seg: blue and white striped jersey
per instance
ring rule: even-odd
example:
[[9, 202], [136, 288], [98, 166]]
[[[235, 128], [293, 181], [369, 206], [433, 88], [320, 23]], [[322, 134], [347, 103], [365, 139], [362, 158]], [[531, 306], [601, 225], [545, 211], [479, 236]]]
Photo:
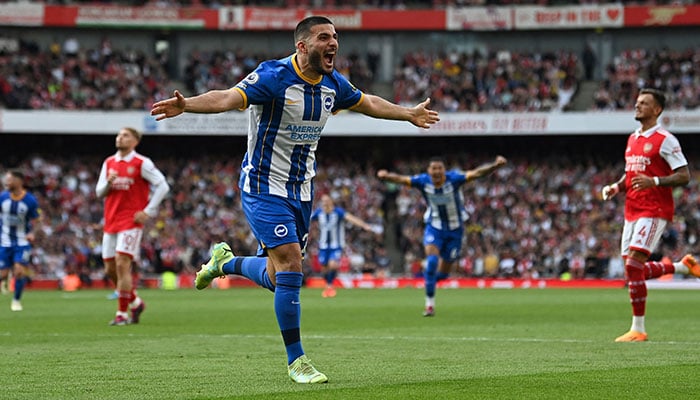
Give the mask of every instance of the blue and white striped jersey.
[[345, 245], [345, 226], [344, 222], [345, 218], [345, 210], [339, 207], [335, 207], [330, 213], [325, 213], [323, 209], [319, 208], [314, 211], [311, 216], [311, 220], [317, 220], [320, 233], [319, 242], [319, 249], [342, 249]]
[[38, 203], [35, 197], [30, 193], [26, 192], [21, 199], [13, 199], [9, 191], [3, 191], [0, 195], [0, 247], [26, 246], [30, 245], [26, 235], [32, 231], [31, 221], [39, 217]]
[[462, 229], [464, 221], [468, 218], [464, 204], [464, 198], [460, 188], [466, 181], [466, 174], [458, 171], [446, 171], [446, 182], [439, 188], [435, 187], [429, 174], [425, 173], [415, 175], [411, 177], [411, 186], [419, 189], [427, 203], [427, 207], [424, 217], [425, 223], [438, 230], [451, 230]]
[[244, 108], [250, 106], [247, 152], [243, 160], [240, 187], [246, 192], [254, 194], [270, 194], [297, 200], [312, 201], [312, 180], [316, 173], [315, 151], [323, 129], [329, 116], [342, 109], [348, 109], [358, 105], [363, 99], [364, 94], [353, 86], [337, 71], [313, 81], [302, 76], [294, 54], [282, 59], [265, 61], [234, 87], [244, 96]]

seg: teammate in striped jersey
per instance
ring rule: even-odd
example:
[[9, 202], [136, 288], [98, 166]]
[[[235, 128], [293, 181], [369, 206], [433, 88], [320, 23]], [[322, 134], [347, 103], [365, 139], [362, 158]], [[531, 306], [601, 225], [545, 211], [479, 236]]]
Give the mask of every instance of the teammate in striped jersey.
[[151, 113], [158, 120], [177, 116], [184, 112], [213, 113], [250, 108], [247, 152], [243, 161], [240, 185], [243, 208], [251, 228], [259, 242], [258, 257], [234, 257], [227, 243], [219, 243], [213, 247], [211, 260], [201, 268], [195, 281], [197, 289], [204, 289], [215, 277], [230, 274], [243, 275], [274, 292], [275, 312], [287, 353], [288, 373], [292, 380], [299, 383], [325, 383], [329, 379], [310, 363], [301, 345], [299, 295], [302, 282], [302, 258], [308, 234], [313, 195], [313, 181], [316, 166], [315, 151], [327, 119], [339, 110], [348, 109], [376, 118], [405, 121], [426, 129], [439, 120], [438, 113], [427, 108], [430, 98], [412, 108], [397, 105], [379, 97], [363, 93], [348, 82], [345, 77], [334, 69], [334, 62], [338, 49], [338, 36], [332, 22], [324, 16], [310, 16], [299, 22], [294, 33], [295, 53], [283, 59], [266, 61], [233, 88], [225, 90], [213, 90], [197, 96], [186, 98], [176, 90], [174, 97], [154, 104]]
[[411, 176], [399, 174], [385, 170], [379, 170], [376, 175], [379, 179], [416, 188], [420, 190], [425, 200], [427, 207], [424, 217], [425, 226], [423, 242], [426, 257], [424, 274], [426, 295], [424, 316], [434, 316], [435, 310], [435, 294], [437, 282], [447, 278], [455, 263], [460, 258], [464, 224], [467, 218], [461, 186], [470, 181], [489, 174], [507, 163], [507, 159], [498, 155], [493, 162], [465, 172], [454, 170], [447, 171], [444, 160], [439, 157], [430, 158], [427, 172]]
[[321, 206], [314, 211], [311, 216], [311, 221], [316, 221], [318, 226], [319, 236], [318, 240], [319, 252], [319, 261], [324, 269], [324, 277], [326, 281], [326, 287], [322, 294], [323, 297], [335, 297], [336, 293], [333, 283], [337, 274], [339, 263], [345, 244], [345, 223], [346, 221], [369, 232], [376, 232], [373, 227], [361, 219], [348, 212], [344, 209], [335, 205], [331, 197], [326, 194], [321, 197]]
[[161, 171], [157, 169], [151, 159], [134, 151], [141, 140], [141, 133], [134, 128], [124, 127], [118, 133], [115, 140], [117, 152], [103, 161], [95, 191], [98, 198], [104, 198], [104, 228], [102, 252], [106, 273], [115, 284], [118, 291], [117, 308], [116, 314], [110, 325], [117, 326], [139, 323], [141, 314], [145, 308], [145, 303], [137, 294], [132, 281], [132, 260], [138, 260], [144, 223], [156, 215], [158, 206], [169, 191], [169, 186]]
[[34, 231], [38, 228], [37, 223], [40, 217], [40, 212], [36, 198], [24, 188], [24, 174], [19, 170], [15, 169], [7, 172], [4, 177], [3, 183], [6, 190], [0, 193], [0, 281], [9, 279], [9, 273], [11, 268], [15, 279], [14, 292], [11, 307], [11, 311], [22, 311], [23, 307], [20, 301], [26, 281], [27, 267], [29, 263], [32, 243], [35, 238]]
[[603, 200], [608, 200], [621, 191], [626, 191], [624, 221], [621, 242], [621, 254], [624, 260], [630, 300], [632, 307], [632, 325], [628, 332], [616, 338], [615, 342], [629, 342], [646, 341], [648, 337], [645, 327], [645, 310], [647, 294], [646, 280], [672, 273], [682, 273], [700, 277], [700, 266], [692, 255], [685, 255], [680, 262], [668, 263], [648, 261], [650, 255], [657, 246], [665, 229], [673, 219], [674, 211], [673, 188], [687, 185], [690, 179], [688, 164], [676, 137], [660, 126], [657, 121], [665, 106], [665, 96], [663, 92], [653, 89], [642, 89], [638, 95], [635, 107], [635, 118], [641, 126], [629, 136], [625, 153], [625, 172], [617, 182], [605, 186], [602, 191]]

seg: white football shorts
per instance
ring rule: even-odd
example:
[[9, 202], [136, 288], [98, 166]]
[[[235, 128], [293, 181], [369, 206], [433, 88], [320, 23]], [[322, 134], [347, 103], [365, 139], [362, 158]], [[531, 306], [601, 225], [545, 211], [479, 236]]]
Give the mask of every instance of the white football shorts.
[[117, 253], [129, 255], [134, 260], [139, 260], [140, 247], [143, 231], [141, 228], [134, 228], [129, 230], [124, 231], [114, 234], [105, 233], [103, 236], [102, 249], [102, 259], [113, 259]]

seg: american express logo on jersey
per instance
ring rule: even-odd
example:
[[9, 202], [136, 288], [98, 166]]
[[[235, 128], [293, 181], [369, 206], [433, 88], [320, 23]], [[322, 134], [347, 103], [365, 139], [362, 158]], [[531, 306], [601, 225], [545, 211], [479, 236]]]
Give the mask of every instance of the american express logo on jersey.
[[285, 129], [290, 132], [290, 136], [291, 140], [301, 142], [315, 142], [319, 140], [324, 126], [304, 125], [296, 125], [288, 124]]
[[6, 225], [11, 226], [16, 226], [22, 223], [23, 219], [16, 215], [8, 215], [5, 221], [2, 222], [6, 222]]
[[438, 205], [443, 205], [448, 204], [454, 201], [454, 196], [451, 192], [446, 194], [430, 194], [430, 200], [433, 204]]
[[320, 134], [323, 130], [323, 126], [305, 125], [297, 125], [287, 124], [286, 129], [293, 133], [316, 133]]
[[301, 142], [315, 142], [319, 140], [321, 135], [320, 133], [292, 133], [290, 136], [291, 140]]

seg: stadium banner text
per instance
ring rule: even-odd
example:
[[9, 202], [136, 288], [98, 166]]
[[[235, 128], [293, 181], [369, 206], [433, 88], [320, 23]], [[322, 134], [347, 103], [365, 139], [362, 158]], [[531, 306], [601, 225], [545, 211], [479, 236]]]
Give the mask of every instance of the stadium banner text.
[[293, 30], [299, 20], [309, 15], [325, 15], [331, 19], [339, 30], [403, 31], [408, 30], [456, 31], [477, 30], [481, 31], [551, 29], [560, 30], [662, 26], [700, 26], [700, 5], [640, 6], [626, 6], [616, 3], [601, 5], [529, 6], [476, 7], [421, 10], [347, 9], [262, 8], [258, 7], [231, 6], [218, 8], [188, 7], [125, 6], [93, 4], [69, 5], [49, 5], [37, 3], [15, 2], [0, 4], [0, 25], [13, 26], [79, 27], [156, 28], [199, 30], [239, 30], [244, 31]]
[[[375, 136], [379, 135], [408, 136], [424, 135], [439, 136], [557, 135], [590, 135], [629, 134], [638, 126], [631, 111], [611, 112], [527, 113], [441, 113], [441, 121], [428, 130], [417, 128], [410, 124], [373, 119], [360, 114], [345, 111], [329, 119], [322, 135], [329, 136]], [[179, 117], [158, 122], [147, 113], [135, 111], [115, 112], [87, 111], [47, 111], [1, 110], [0, 115], [0, 132], [11, 134], [115, 134], [115, 127], [132, 126], [151, 134], [174, 135], [226, 135], [241, 136], [246, 135], [248, 124], [248, 112], [235, 111], [219, 114], [184, 114]], [[688, 111], [667, 111], [662, 114], [661, 124], [672, 132], [678, 134], [697, 133], [700, 125], [700, 110]]]

